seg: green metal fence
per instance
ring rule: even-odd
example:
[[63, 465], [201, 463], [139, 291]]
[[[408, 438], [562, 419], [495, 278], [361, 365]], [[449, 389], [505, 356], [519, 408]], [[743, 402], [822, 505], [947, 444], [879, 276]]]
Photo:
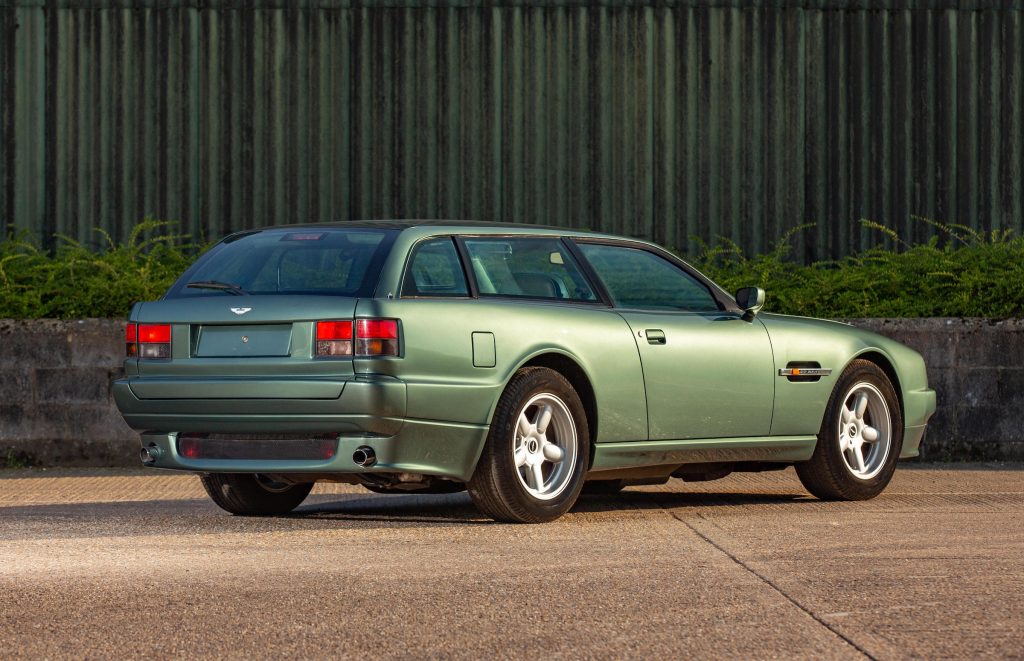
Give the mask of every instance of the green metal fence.
[[242, 0], [0, 0], [0, 225], [45, 236], [58, 232], [88, 239], [94, 226], [122, 236], [145, 214], [180, 220], [188, 231], [211, 236], [263, 224], [358, 218], [471, 218], [586, 227], [646, 237], [690, 250], [689, 236], [728, 236], [750, 251], [766, 248], [789, 227], [816, 222], [797, 244], [804, 259], [843, 255], [880, 239], [856, 222], [863, 217], [890, 225], [908, 240], [924, 240], [932, 230], [913, 214], [977, 228], [1021, 228], [1024, 215], [1024, 31], [1022, 1], [888, 0], [608, 2], [361, 2]]

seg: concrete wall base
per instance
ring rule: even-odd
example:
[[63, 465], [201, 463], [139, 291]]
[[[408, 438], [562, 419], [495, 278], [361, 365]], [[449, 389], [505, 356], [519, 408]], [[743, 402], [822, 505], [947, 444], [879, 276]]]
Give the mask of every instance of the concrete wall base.
[[[46, 320], [0, 320], [0, 466], [137, 466], [138, 437], [122, 422], [111, 397], [110, 382], [122, 374], [124, 321], [91, 319], [72, 321]], [[922, 353], [928, 366], [930, 384], [937, 390], [939, 407], [922, 446], [922, 459], [932, 461], [1024, 461], [1024, 425], [1019, 414], [1024, 408], [1024, 320], [940, 319], [869, 319], [847, 320], [855, 325], [895, 339]]]

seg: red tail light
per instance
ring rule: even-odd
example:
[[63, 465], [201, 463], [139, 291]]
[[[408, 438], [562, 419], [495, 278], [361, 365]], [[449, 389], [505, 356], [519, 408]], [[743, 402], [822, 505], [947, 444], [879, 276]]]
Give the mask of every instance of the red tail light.
[[126, 326], [125, 343], [126, 341], [126, 356], [131, 358], [137, 356], [138, 349], [137, 342], [137, 324], [133, 323], [128, 323]]
[[170, 347], [171, 337], [171, 326], [167, 324], [141, 324], [129, 323], [126, 327], [126, 356], [131, 357], [138, 357], [144, 359], [169, 359], [171, 355]]
[[324, 321], [316, 322], [316, 355], [325, 357], [336, 356], [352, 356], [352, 321], [345, 321]]
[[171, 336], [171, 329], [170, 325], [164, 324], [140, 324], [138, 328], [138, 341], [141, 343], [156, 343], [169, 344]]
[[355, 335], [356, 339], [355, 355], [360, 356], [399, 356], [399, 332], [398, 321], [393, 319], [358, 319], [356, 323]]

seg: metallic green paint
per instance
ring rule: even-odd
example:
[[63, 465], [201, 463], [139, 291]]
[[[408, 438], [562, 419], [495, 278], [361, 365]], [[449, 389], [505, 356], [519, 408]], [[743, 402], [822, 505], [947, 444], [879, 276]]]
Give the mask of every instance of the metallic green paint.
[[778, 437], [754, 437], [705, 439], [659, 440], [636, 442], [600, 444], [596, 446], [594, 460], [591, 467], [592, 473], [628, 468], [652, 466], [673, 466], [692, 463], [747, 461], [766, 461], [789, 462], [808, 460], [813, 453], [817, 436], [782, 436]]
[[[736, 305], [716, 313], [658, 312], [616, 309], [607, 304], [496, 298], [401, 298], [400, 286], [410, 251], [420, 240], [449, 235], [536, 235], [623, 241], [617, 237], [547, 228], [433, 222], [404, 224], [385, 262], [373, 297], [358, 299], [324, 296], [208, 296], [143, 303], [132, 309], [131, 321], [173, 324], [172, 359], [164, 361], [126, 360], [126, 377], [114, 383], [114, 398], [127, 423], [162, 450], [156, 467], [196, 471], [332, 474], [410, 473], [466, 480], [472, 475], [500, 394], [517, 370], [528, 364], [575, 365], [567, 374], [583, 397], [592, 396], [593, 473], [707, 462], [738, 461], [792, 463], [810, 458], [832, 388], [847, 365], [858, 356], [877, 362], [894, 377], [906, 424], [902, 456], [915, 456], [936, 401], [927, 384], [924, 362], [918, 353], [883, 337], [840, 323], [763, 313], [745, 320]], [[334, 433], [341, 439], [337, 455], [326, 461], [252, 461], [187, 459], [176, 454], [174, 439], [177, 432]], [[324, 359], [313, 357], [315, 320], [388, 317], [400, 321], [401, 349], [398, 357]], [[259, 326], [279, 328], [260, 352], [288, 355], [228, 357], [240, 351], [239, 338]], [[813, 364], [833, 371], [817, 380], [796, 382], [778, 374], [792, 363]], [[379, 459], [371, 467], [356, 466], [351, 455], [360, 445], [371, 445]], [[197, 356], [203, 331], [219, 337], [214, 356]], [[291, 324], [285, 353], [280, 327]], [[238, 304], [252, 309], [241, 316], [229, 310]]]

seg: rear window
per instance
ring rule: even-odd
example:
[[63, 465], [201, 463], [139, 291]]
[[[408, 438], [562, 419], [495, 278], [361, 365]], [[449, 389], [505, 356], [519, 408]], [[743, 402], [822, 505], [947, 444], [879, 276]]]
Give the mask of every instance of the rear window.
[[[300, 230], [264, 230], [225, 239], [202, 256], [168, 292], [167, 298], [231, 295], [229, 291], [209, 288], [209, 283], [227, 285], [249, 294], [268, 295], [281, 294], [334, 295], [352, 297], [369, 297], [376, 286], [382, 265], [399, 230], [347, 229], [304, 229]], [[188, 283], [208, 283], [204, 288], [189, 287]]]

